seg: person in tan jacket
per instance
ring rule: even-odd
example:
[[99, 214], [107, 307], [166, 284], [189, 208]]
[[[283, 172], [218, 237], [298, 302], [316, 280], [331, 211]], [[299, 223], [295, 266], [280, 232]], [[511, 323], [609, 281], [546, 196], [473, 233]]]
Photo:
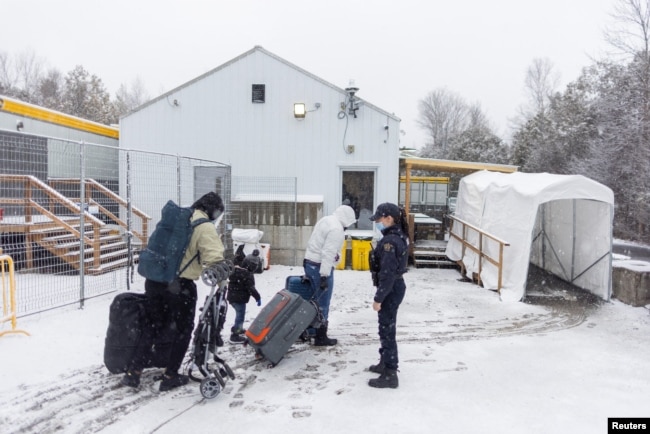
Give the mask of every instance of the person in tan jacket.
[[160, 392], [170, 390], [188, 383], [188, 376], [178, 373], [190, 343], [194, 325], [197, 297], [197, 289], [195, 281], [199, 279], [204, 268], [213, 266], [224, 261], [224, 246], [216, 230], [214, 223], [224, 211], [223, 201], [217, 193], [211, 192], [202, 196], [191, 206], [194, 210], [190, 221], [203, 218], [211, 221], [195, 226], [181, 264], [179, 277], [169, 284], [149, 280], [145, 280], [145, 309], [150, 325], [144, 331], [129, 368], [121, 380], [122, 385], [137, 388], [140, 383], [140, 376], [147, 363], [154, 340], [163, 328], [174, 321], [177, 332], [173, 341], [167, 365], [159, 387]]

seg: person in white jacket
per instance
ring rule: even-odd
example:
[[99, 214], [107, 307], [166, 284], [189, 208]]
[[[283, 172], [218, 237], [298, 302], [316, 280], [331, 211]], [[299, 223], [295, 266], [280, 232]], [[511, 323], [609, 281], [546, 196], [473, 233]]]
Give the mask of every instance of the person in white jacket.
[[316, 331], [314, 346], [335, 346], [338, 340], [327, 337], [329, 308], [334, 284], [333, 270], [340, 260], [340, 253], [345, 237], [344, 230], [356, 222], [355, 212], [349, 205], [341, 205], [331, 215], [321, 218], [316, 224], [308, 242], [303, 263], [304, 271], [311, 283], [314, 297], [320, 309], [323, 321], [320, 327]]

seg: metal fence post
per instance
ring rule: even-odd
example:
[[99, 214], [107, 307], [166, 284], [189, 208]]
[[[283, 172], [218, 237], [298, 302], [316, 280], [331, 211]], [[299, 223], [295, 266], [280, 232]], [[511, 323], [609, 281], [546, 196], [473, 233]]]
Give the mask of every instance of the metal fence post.
[[128, 150], [126, 153], [126, 185], [127, 217], [126, 215], [127, 222], [126, 239], [128, 254], [126, 273], [126, 282], [127, 290], [131, 290], [130, 285], [133, 280], [134, 270], [134, 262], [132, 244], [132, 208], [131, 185], [130, 160], [130, 154]]
[[180, 155], [176, 154], [177, 174], [177, 204], [182, 205], [181, 198], [181, 159]]
[[85, 149], [84, 143], [82, 140], [79, 144], [80, 148], [80, 206], [80, 226], [79, 230], [80, 236], [80, 263], [79, 267], [80, 285], [80, 309], [84, 308], [85, 290], [85, 214], [84, 212], [85, 204]]
[[[298, 201], [297, 197], [297, 177], [295, 177], [294, 180], [294, 236], [297, 241], [298, 237], [298, 224], [297, 220], [298, 216], [297, 211], [297, 205]], [[296, 266], [299, 266], [297, 256], [297, 246], [298, 245], [294, 244], [294, 264], [296, 264]]]

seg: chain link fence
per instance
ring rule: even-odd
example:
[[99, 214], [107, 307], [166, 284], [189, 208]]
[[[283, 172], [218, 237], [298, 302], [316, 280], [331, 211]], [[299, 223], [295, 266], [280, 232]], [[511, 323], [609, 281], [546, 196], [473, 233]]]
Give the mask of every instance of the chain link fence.
[[[226, 206], [226, 212], [217, 229], [222, 236], [228, 257], [232, 256], [233, 246], [230, 235], [233, 228], [257, 228], [267, 233], [270, 244], [275, 242], [288, 263], [297, 263], [300, 237], [296, 221], [298, 213], [295, 178], [232, 178], [230, 166], [217, 162], [167, 154], [123, 149], [107, 146], [4, 131], [0, 131], [0, 247], [3, 254], [11, 256], [15, 266], [16, 312], [19, 317], [75, 303], [83, 307], [84, 300], [119, 290], [143, 289], [143, 278], [136, 273], [138, 253], [159, 221], [161, 208], [170, 199], [186, 207], [208, 191], [215, 191], [221, 195]], [[0, 302], [4, 311], [7, 302], [3, 297]]]

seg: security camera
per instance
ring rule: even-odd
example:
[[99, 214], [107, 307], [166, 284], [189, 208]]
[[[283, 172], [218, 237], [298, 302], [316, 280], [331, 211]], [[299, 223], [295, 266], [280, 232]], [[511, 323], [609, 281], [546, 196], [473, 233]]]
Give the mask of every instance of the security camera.
[[16, 127], [17, 131], [21, 131], [24, 127], [24, 125], [22, 121], [20, 120], [18, 120], [16, 124]]
[[389, 125], [384, 125], [383, 129], [384, 127], [384, 130], [388, 130], [389, 129]]

